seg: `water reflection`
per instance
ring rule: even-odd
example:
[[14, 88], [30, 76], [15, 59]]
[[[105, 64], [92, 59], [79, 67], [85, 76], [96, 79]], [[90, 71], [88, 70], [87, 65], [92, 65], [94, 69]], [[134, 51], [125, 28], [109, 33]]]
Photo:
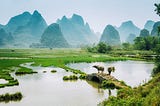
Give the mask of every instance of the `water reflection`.
[[[63, 76], [67, 76], [73, 74], [64, 70], [64, 69], [52, 67], [30, 66], [30, 64], [26, 64], [23, 66], [33, 69], [33, 70], [38, 72], [38, 74], [29, 75], [21, 76], [16, 76], [13, 74], [15, 78], [19, 81], [20, 85], [18, 86], [4, 88], [0, 89], [0, 94], [9, 93], [14, 93], [18, 91], [23, 92], [21, 93], [25, 96], [24, 97], [20, 102], [13, 102], [6, 104], [0, 104], [0, 105], [11, 106], [54, 106], [86, 106], [95, 106], [100, 102], [112, 95], [116, 96], [116, 90], [110, 90], [112, 89], [105, 90], [99, 87], [99, 85], [100, 84], [89, 81], [82, 80], [78, 80], [74, 82], [69, 81], [65, 82], [63, 80]], [[153, 63], [142, 62], [134, 61], [119, 61], [117, 62], [109, 62], [103, 63], [101, 61], [100, 64], [103, 64], [106, 68], [110, 66], [115, 66], [116, 70], [116, 72], [111, 74], [113, 75], [120, 80], [124, 80], [127, 84], [134, 86], [140, 84], [144, 79], [148, 79], [150, 76], [151, 71], [154, 66]], [[98, 62], [94, 63], [83, 63], [69, 64], [68, 66], [73, 67], [71, 68], [79, 69], [87, 73], [91, 73], [96, 72], [98, 71], [92, 67], [94, 65], [100, 62]], [[53, 74], [50, 70], [56, 70], [57, 72]], [[44, 74], [43, 71], [47, 71]]]
[[[63, 82], [63, 76], [67, 76], [73, 74], [64, 70], [64, 69], [52, 67], [30, 66], [30, 64], [26, 64], [22, 66], [24, 66], [33, 69], [33, 70], [38, 72], [38, 74], [20, 76], [16, 76], [12, 73], [15, 78], [19, 80], [20, 85], [18, 86], [4, 88], [0, 89], [0, 94], [9, 93], [14, 93], [18, 91], [22, 92], [23, 96], [24, 95], [23, 99], [19, 102], [11, 102], [7, 104], [5, 104], [1, 103], [0, 105], [11, 106], [54, 106], [52, 105], [59, 106], [95, 106], [100, 102], [106, 98], [108, 97], [108, 91], [102, 89], [98, 87], [99, 85], [95, 83], [91, 82], [88, 82], [84, 80], [78, 80], [74, 82], [72, 81]], [[52, 70], [56, 70], [57, 72], [53, 74], [53, 73], [49, 72]], [[116, 95], [116, 91], [114, 89], [112, 94]], [[45, 69], [46, 73], [42, 73]]]
[[102, 62], [88, 63], [76, 63], [66, 65], [69, 66], [69, 67], [81, 70], [89, 74], [92, 73], [97, 73], [97, 70], [94, 68], [92, 67], [96, 64], [99, 64], [105, 67], [105, 71], [103, 72], [107, 73], [107, 68], [111, 66], [114, 66], [116, 68], [115, 72], [114, 72], [111, 74], [117, 78], [117, 79], [125, 81], [128, 85], [133, 86], [131, 87], [137, 86], [141, 83], [143, 83], [143, 81], [148, 81], [150, 79], [150, 75], [152, 70], [154, 66], [155, 65], [151, 62], [137, 61], [118, 61], [114, 62], [104, 62], [106, 63]]

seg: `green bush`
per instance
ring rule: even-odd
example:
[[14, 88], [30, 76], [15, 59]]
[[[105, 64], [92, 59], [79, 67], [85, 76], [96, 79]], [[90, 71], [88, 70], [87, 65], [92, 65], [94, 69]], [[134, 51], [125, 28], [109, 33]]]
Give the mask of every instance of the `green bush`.
[[51, 73], [56, 73], [58, 71], [54, 70], [51, 70]]
[[79, 79], [86, 79], [86, 74], [81, 74], [79, 77]]
[[97, 53], [104, 53], [108, 52], [112, 50], [112, 47], [105, 44], [106, 43], [100, 42], [99, 44], [95, 46], [95, 44], [93, 47], [89, 47], [87, 48], [88, 52]]
[[69, 77], [68, 76], [64, 76], [63, 79], [64, 80], [69, 80]]
[[17, 75], [21, 75], [30, 74], [39, 73], [37, 72], [36, 72], [31, 69], [29, 69], [25, 67], [20, 67], [21, 68], [14, 73]]
[[63, 80], [77, 80], [78, 78], [78, 77], [74, 75], [69, 75], [71, 76], [65, 76], [64, 75]]
[[159, 73], [160, 73], [160, 64], [155, 65], [157, 66], [152, 70], [152, 76], [154, 76]]
[[101, 85], [102, 88], [109, 88], [113, 89], [116, 88], [115, 84], [114, 83], [110, 81], [104, 80]]
[[0, 96], [0, 102], [6, 102], [6, 103], [10, 101], [20, 101], [22, 99], [23, 95], [19, 92], [18, 92], [14, 94], [5, 93], [7, 94], [1, 95]]

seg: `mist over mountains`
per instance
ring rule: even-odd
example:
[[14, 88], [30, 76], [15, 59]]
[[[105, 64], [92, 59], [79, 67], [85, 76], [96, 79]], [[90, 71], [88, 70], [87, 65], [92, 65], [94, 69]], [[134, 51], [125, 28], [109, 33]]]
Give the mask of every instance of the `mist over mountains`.
[[64, 35], [65, 39], [67, 40], [69, 44], [75, 47], [78, 46], [91, 44], [96, 43], [98, 38], [97, 37], [95, 34], [90, 28], [89, 24], [84, 22], [83, 18], [80, 15], [74, 14], [73, 15], [71, 18], [66, 18], [68, 17], [64, 16], [60, 19], [57, 20], [57, 22], [60, 26]]
[[111, 25], [107, 25], [104, 30], [102, 35], [100, 39], [100, 42], [102, 42], [106, 44], [113, 45], [119, 45], [121, 41], [120, 40], [120, 36], [118, 31]]
[[113, 27], [113, 25], [106, 25], [103, 32], [97, 32], [95, 33], [90, 26], [89, 23], [85, 22], [82, 16], [75, 14], [72, 15], [72, 17], [68, 18], [65, 16], [59, 19], [57, 19], [56, 23], [50, 24], [52, 25], [47, 25], [46, 21], [45, 20], [39, 12], [35, 10], [32, 14], [28, 12], [25, 12], [19, 15], [12, 17], [6, 25], [1, 25], [0, 23], [0, 47], [3, 48], [7, 47], [22, 48], [34, 47], [39, 48], [43, 47], [46, 48], [59, 48], [78, 47], [96, 44], [100, 42], [105, 42], [106, 44], [113, 45], [118, 45], [124, 42], [128, 42], [132, 44], [135, 37], [140, 36], [140, 32], [147, 32], [147, 34], [155, 36], [157, 33], [157, 28], [160, 24], [160, 22], [155, 22], [151, 20], [148, 20], [145, 24], [143, 29], [138, 28], [132, 21], [128, 21], [124, 22], [118, 27]]

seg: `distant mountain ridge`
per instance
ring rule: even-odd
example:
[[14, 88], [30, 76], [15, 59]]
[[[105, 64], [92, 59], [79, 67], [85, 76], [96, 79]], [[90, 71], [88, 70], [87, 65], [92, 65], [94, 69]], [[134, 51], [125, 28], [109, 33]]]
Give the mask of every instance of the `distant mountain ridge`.
[[[46, 32], [44, 35], [44, 33], [48, 28], [49, 27], [46, 22], [42, 15], [36, 10], [32, 13], [26, 12], [15, 16], [10, 19], [6, 25], [2, 25], [0, 24], [1, 33], [0, 34], [0, 42], [2, 46], [2, 43], [4, 48], [6, 44], [7, 46], [19, 48], [19, 47], [26, 48], [34, 46], [32, 47], [43, 47], [45, 46], [41, 44], [41, 40], [43, 39], [42, 35], [50, 36], [54, 37], [60, 41], [62, 43], [56, 43], [56, 41], [52, 42], [53, 44], [51, 45], [57, 45], [54, 47], [79, 47], [89, 45], [96, 43], [96, 45], [99, 41], [103, 41], [111, 45], [116, 45], [124, 42], [128, 42], [133, 43], [135, 36], [143, 36], [142, 33], [140, 34], [141, 29], [136, 26], [132, 21], [128, 21], [124, 22], [119, 26], [121, 27], [114, 27], [111, 25], [104, 29], [103, 34], [101, 34], [102, 32], [98, 33], [94, 33], [94, 32], [90, 27], [90, 25], [86, 22], [84, 20], [82, 16], [75, 14], [72, 15], [72, 17], [68, 18], [64, 16], [56, 21], [57, 25], [59, 24], [59, 28], [56, 28], [54, 32], [55, 34], [50, 34], [46, 35]], [[151, 35], [155, 36], [158, 34], [157, 31], [157, 27], [160, 26], [160, 22], [155, 22], [151, 20], [149, 20], [144, 24], [144, 29], [146, 29], [150, 32], [145, 31], [144, 36], [145, 36], [147, 32], [147, 35]], [[61, 34], [56, 35], [56, 32], [61, 32]], [[62, 37], [58, 38], [57, 36], [59, 35]], [[65, 43], [68, 46], [64, 46]], [[50, 28], [53, 25], [51, 24]]]
[[101, 34], [100, 42], [103, 42], [108, 45], [119, 45], [121, 41], [120, 40], [119, 32], [111, 25], [107, 25], [104, 30], [102, 36]]
[[42, 35], [41, 39], [41, 43], [44, 47], [55, 48], [64, 48], [69, 47], [69, 45], [67, 41], [65, 39], [58, 24], [54, 23], [52, 24], [47, 27]]
[[134, 35], [139, 36], [140, 31], [140, 27], [139, 29], [136, 25], [134, 25], [132, 21], [125, 21], [127, 22], [123, 22], [120, 26], [120, 27], [117, 28], [118, 32], [119, 32], [120, 36], [122, 42], [125, 42], [129, 35], [132, 34], [136, 34]]
[[7, 24], [8, 25], [5, 25], [6, 32], [7, 31], [13, 33], [19, 26], [23, 26], [27, 24], [29, 21], [32, 15], [28, 12], [25, 12], [21, 14], [16, 16], [12, 17]]
[[10, 47], [11, 42], [12, 44], [14, 39], [13, 36], [12, 37], [11, 33], [7, 33], [2, 27], [0, 30], [0, 47], [3, 47], [7, 45], [8, 48], [8, 44]]
[[41, 15], [36, 9], [33, 13], [33, 14], [28, 13], [30, 12], [25, 12], [19, 15], [12, 17], [7, 24], [7, 25], [4, 26], [4, 29], [8, 32], [12, 33], [13, 37], [14, 37], [15, 43], [14, 45], [17, 47], [29, 47], [29, 45], [35, 42], [39, 42], [41, 36], [47, 26], [47, 24], [43, 17]]
[[156, 22], [153, 26], [153, 30], [152, 28], [151, 35], [154, 36], [158, 36], [158, 28], [160, 25], [160, 21]]
[[126, 42], [130, 43], [131, 44], [135, 43], [134, 42], [135, 37], [136, 39], [136, 35], [131, 33], [131, 35], [130, 33], [126, 40]]
[[57, 22], [60, 26], [62, 30], [62, 32], [64, 35], [64, 36], [68, 43], [74, 47], [81, 46], [81, 45], [85, 45], [92, 44], [98, 41], [98, 39], [95, 34], [90, 28], [89, 24], [84, 22], [83, 18], [80, 15], [74, 14], [73, 15], [71, 18], [67, 18], [66, 16], [63, 16], [62, 19], [58, 19]]
[[150, 20], [149, 20], [145, 23], [144, 28], [145, 29], [146, 29], [151, 33], [152, 30], [155, 23], [154, 21]]

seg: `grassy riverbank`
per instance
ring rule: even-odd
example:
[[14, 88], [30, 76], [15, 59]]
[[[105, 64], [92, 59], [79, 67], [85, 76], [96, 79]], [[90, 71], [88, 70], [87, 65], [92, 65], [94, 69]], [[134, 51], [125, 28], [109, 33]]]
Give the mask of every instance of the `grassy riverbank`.
[[147, 83], [143, 85], [133, 88], [129, 88], [123, 89], [118, 90], [117, 95], [116, 97], [112, 96], [110, 96], [108, 100], [106, 100], [99, 104], [101, 106], [159, 106], [160, 104], [159, 97], [160, 99], [160, 74], [157, 74], [156, 76], [151, 79], [153, 80], [151, 80]]
[[[68, 67], [65, 65], [69, 63], [84, 62], [93, 62], [102, 61], [100, 62], [107, 61], [114, 61], [131, 59], [132, 58], [122, 57], [113, 57], [107, 54], [101, 54], [89, 53], [83, 50], [79, 49], [55, 49], [51, 50], [47, 49], [15, 49], [14, 52], [10, 49], [1, 49], [0, 52], [0, 64], [1, 62], [0, 70], [5, 70], [3, 69], [11, 70], [8, 68], [13, 67], [19, 67], [20, 64], [28, 62], [34, 62], [33, 66], [34, 65], [51, 66], [59, 67], [65, 69], [66, 71], [70, 71], [74, 73], [75, 74], [85, 74], [79, 70], [76, 70]], [[22, 69], [26, 72], [28, 72], [29, 69]], [[21, 68], [20, 71], [22, 72]], [[18, 70], [17, 72], [19, 72]]]
[[[84, 50], [78, 49], [51, 49], [53, 50], [45, 49], [14, 49], [14, 51], [10, 49], [0, 49], [0, 79], [4, 79], [9, 82], [5, 84], [0, 84], [0, 87], [4, 87], [8, 86], [19, 85], [18, 80], [15, 79], [9, 74], [12, 73], [12, 72], [18, 75], [23, 74], [28, 74], [35, 73], [35, 71], [27, 68], [21, 67], [20, 64], [24, 63], [33, 62], [35, 63], [31, 65], [37, 66], [39, 65], [46, 66], [50, 66], [59, 67], [71, 72], [74, 74], [80, 74], [80, 79], [85, 79], [86, 75], [85, 73], [80, 70], [73, 69], [69, 67], [68, 67], [65, 65], [69, 63], [88, 62], [99, 62], [114, 61], [137, 60], [144, 60], [141, 58], [141, 54], [137, 54], [138, 57], [129, 58], [131, 57], [126, 56], [125, 51], [123, 54], [119, 55], [119, 54], [115, 52], [115, 54], [109, 53], [109, 54], [89, 53]], [[145, 51], [146, 55], [147, 53], [147, 51]], [[148, 52], [149, 55], [151, 53], [149, 52]]]
[[[119, 55], [118, 54], [116, 50], [115, 53], [115, 54], [112, 52], [110, 54], [106, 54], [90, 53], [84, 50], [80, 49], [51, 49], [53, 50], [47, 49], [13, 49], [15, 50], [9, 49], [0, 49], [0, 70], [1, 72], [4, 71], [9, 73], [15, 71], [13, 67], [17, 67], [21, 68], [16, 71], [17, 76], [19, 74], [28, 74], [35, 73], [34, 70], [29, 69], [25, 68], [19, 66], [20, 64], [29, 62], [33, 62], [35, 63], [31, 65], [53, 66], [58, 67], [65, 69], [67, 71], [73, 72], [75, 74], [81, 74], [81, 75], [85, 74], [85, 73], [78, 70], [67, 67], [66, 64], [70, 63], [85, 62], [103, 62], [107, 61], [132, 60], [141, 60], [141, 58], [131, 58], [124, 56], [128, 54], [128, 52], [123, 52], [121, 56]], [[149, 52], [146, 51], [144, 51], [146, 52], [142, 54], [151, 54], [150, 50]], [[132, 53], [137, 54], [137, 50]], [[1, 77], [2, 76], [4, 75], [0, 73]], [[115, 55], [117, 53], [117, 56]], [[138, 53], [140, 53], [139, 51]]]

